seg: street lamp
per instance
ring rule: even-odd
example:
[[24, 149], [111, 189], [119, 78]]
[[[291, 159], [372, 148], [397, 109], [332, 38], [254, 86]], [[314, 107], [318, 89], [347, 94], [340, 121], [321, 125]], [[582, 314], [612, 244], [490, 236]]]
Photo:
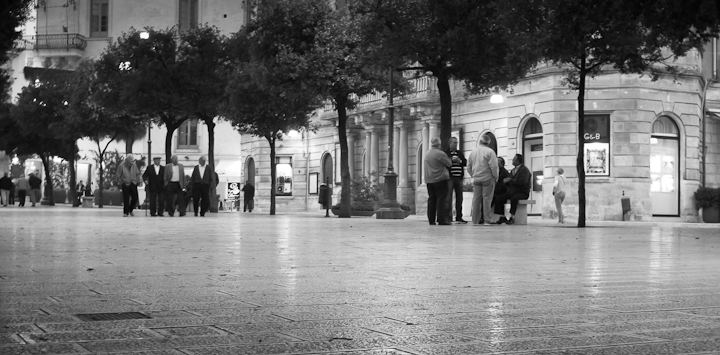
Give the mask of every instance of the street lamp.
[[393, 97], [394, 93], [393, 86], [393, 68], [389, 67], [389, 78], [388, 109], [389, 113], [388, 132], [388, 164], [387, 171], [384, 175], [385, 187], [384, 199], [376, 213], [376, 219], [404, 219], [405, 215], [397, 201], [397, 179], [398, 175], [394, 172], [393, 162], [394, 140], [394, 109]]

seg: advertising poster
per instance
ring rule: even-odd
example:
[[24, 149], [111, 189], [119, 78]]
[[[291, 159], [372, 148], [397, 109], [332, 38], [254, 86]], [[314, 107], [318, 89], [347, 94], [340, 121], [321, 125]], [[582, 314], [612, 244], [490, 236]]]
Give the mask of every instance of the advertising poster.
[[584, 133], [583, 137], [584, 143], [584, 166], [586, 176], [610, 176], [610, 119], [609, 115], [586, 115], [584, 123]]

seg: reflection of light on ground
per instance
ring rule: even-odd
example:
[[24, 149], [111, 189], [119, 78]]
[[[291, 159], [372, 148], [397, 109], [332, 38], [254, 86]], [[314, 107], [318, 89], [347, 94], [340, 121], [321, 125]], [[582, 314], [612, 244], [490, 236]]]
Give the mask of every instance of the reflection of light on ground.
[[[499, 329], [492, 329], [490, 332], [490, 341], [498, 341], [505, 340], [507, 336], [505, 334], [505, 330], [503, 326], [501, 325], [498, 326]], [[490, 323], [494, 323], [494, 321], [499, 321], [502, 323], [504, 323], [502, 319], [494, 319], [490, 321], [492, 322]]]
[[293, 254], [295, 254], [291, 249], [291, 238], [290, 231], [292, 227], [290, 223], [289, 219], [279, 219], [275, 225], [276, 231], [277, 231], [278, 265], [287, 279], [286, 282], [290, 293], [294, 294], [297, 281], [297, 267], [293, 260]]
[[671, 255], [674, 248], [673, 243], [674, 236], [657, 228], [653, 228], [650, 237], [650, 252], [648, 274], [648, 281], [662, 281], [667, 271], [671, 271], [674, 267]]
[[604, 272], [607, 266], [605, 262], [606, 255], [604, 255], [603, 248], [603, 240], [597, 236], [588, 236], [589, 245], [587, 249], [587, 259], [589, 264], [588, 267], [589, 271], [587, 281], [590, 284], [585, 288], [589, 293], [590, 295], [595, 296], [601, 292], [601, 287], [599, 287], [599, 283], [603, 282]]

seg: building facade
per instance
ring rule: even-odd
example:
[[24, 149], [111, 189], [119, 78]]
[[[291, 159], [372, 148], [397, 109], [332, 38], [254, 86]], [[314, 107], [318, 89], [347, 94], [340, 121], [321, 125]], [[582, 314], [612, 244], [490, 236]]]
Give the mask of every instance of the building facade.
[[[653, 81], [647, 76], [623, 75], [610, 69], [588, 82], [585, 98], [585, 161], [588, 220], [618, 220], [622, 218], [620, 199], [623, 195], [631, 199], [630, 219], [647, 221], [663, 216], [688, 221], [698, 220], [692, 194], [700, 186], [720, 187], [720, 84], [716, 84], [718, 55], [717, 42], [708, 43], [703, 53], [693, 52], [676, 62], [682, 74]], [[466, 96], [462, 84], [453, 81], [453, 133], [466, 155], [477, 146], [481, 135], [489, 135], [497, 153], [509, 163], [514, 154], [521, 153], [533, 174], [532, 198], [536, 203], [529, 212], [549, 219], [556, 214], [551, 194], [555, 168], [563, 166], [570, 186], [565, 204], [568, 217], [578, 216], [576, 157], [578, 145], [576, 92], [562, 85], [562, 69], [542, 64], [537, 71], [517, 84], [501, 104], [492, 104], [487, 96]], [[33, 68], [73, 69], [82, 58], [98, 57], [109, 42], [132, 27], [186, 28], [202, 22], [215, 25], [227, 34], [238, 30], [248, 19], [241, 0], [37, 0], [34, 19], [26, 25], [26, 37], [16, 45], [19, 50], [9, 64], [14, 80], [13, 97], [26, 85]], [[272, 164], [277, 165], [277, 212], [318, 210], [317, 195], [320, 183], [329, 182], [336, 204], [340, 192], [339, 145], [336, 114], [331, 106], [326, 106], [312, 119], [316, 132], [298, 132], [277, 142], [277, 157], [272, 163], [266, 139], [236, 133], [228, 123], [217, 120], [215, 162], [221, 181], [219, 192], [223, 197], [229, 183], [255, 182], [258, 212], [269, 210]], [[380, 93], [362, 97], [358, 109], [350, 113], [348, 132], [351, 175], [355, 177], [386, 172], [388, 157], [392, 154], [398, 181], [398, 199], [418, 213], [424, 212], [427, 195], [422, 176], [422, 157], [431, 138], [439, 135], [440, 110], [436, 82], [431, 76], [410, 79], [415, 92], [395, 99], [395, 125], [388, 128], [387, 100]], [[202, 123], [189, 121], [173, 135], [172, 149], [189, 168], [207, 151], [207, 129]], [[147, 136], [132, 143], [132, 152], [147, 157], [151, 138], [153, 156], [164, 155], [165, 128], [153, 126]], [[95, 181], [94, 144], [84, 140], [79, 143], [82, 160], [78, 163], [79, 179], [86, 177]], [[125, 153], [125, 142], [116, 142], [109, 149]], [[388, 130], [394, 133], [395, 146], [388, 147]]]

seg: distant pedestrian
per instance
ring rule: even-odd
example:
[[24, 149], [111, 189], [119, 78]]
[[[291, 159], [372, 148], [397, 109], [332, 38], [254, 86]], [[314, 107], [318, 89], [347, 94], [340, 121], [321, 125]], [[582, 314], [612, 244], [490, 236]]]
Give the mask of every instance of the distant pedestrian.
[[24, 174], [23, 174], [18, 178], [17, 183], [17, 188], [19, 203], [19, 207], [24, 207], [27, 193], [30, 188], [30, 186], [28, 180], [26, 179]]
[[244, 201], [243, 212], [246, 212], [248, 209], [251, 213], [254, 206], [254, 201], [255, 189], [253, 185], [251, 184], [249, 180], [247, 180], [246, 183], [241, 190], [243, 193], [244, 197]]
[[11, 178], [11, 184], [9, 192], [9, 201], [10, 205], [14, 205], [15, 201], [16, 185], [14, 179]]
[[565, 191], [566, 179], [564, 175], [564, 169], [560, 167], [557, 169], [557, 173], [555, 177], [553, 189], [553, 193], [558, 214], [558, 223], [564, 224], [564, 216], [562, 208], [562, 204], [564, 200], [566, 195]]
[[0, 198], [1, 196], [3, 206], [6, 207], [8, 206], [9, 200], [10, 191], [12, 187], [12, 180], [8, 177], [8, 173], [6, 171], [1, 179], [0, 177]]
[[153, 164], [147, 167], [143, 175], [143, 179], [146, 185], [147, 197], [149, 201], [150, 217], [158, 216], [163, 217], [165, 206], [164, 202], [165, 198], [165, 185], [164, 180], [165, 172], [165, 168], [160, 165], [161, 157], [153, 157]]
[[436, 218], [439, 225], [449, 225], [451, 224], [447, 217], [445, 210], [447, 203], [448, 186], [449, 174], [448, 170], [452, 165], [452, 160], [440, 149], [441, 141], [437, 136], [431, 139], [431, 147], [426, 153], [424, 160], [425, 169], [424, 174], [426, 184], [428, 192], [428, 198], [427, 213], [429, 224], [436, 225]]
[[198, 208], [201, 217], [204, 217], [209, 207], [209, 197], [210, 187], [214, 185], [216, 178], [210, 167], [206, 164], [206, 160], [204, 156], [199, 157], [199, 164], [194, 167], [191, 179], [193, 187], [192, 195], [193, 199], [194, 215], [198, 217]]
[[84, 192], [86, 197], [88, 197], [93, 196], [92, 183], [92, 181], [89, 181], [85, 188], [85, 190]]
[[174, 216], [175, 208], [175, 204], [178, 203], [178, 212], [181, 217], [186, 214], [186, 206], [183, 195], [186, 188], [186, 179], [184, 171], [184, 166], [178, 162], [177, 154], [171, 157], [171, 163], [165, 165], [164, 180], [166, 196], [165, 195], [166, 209], [170, 217]]
[[480, 145], [472, 151], [469, 157], [468, 172], [473, 177], [473, 205], [472, 220], [474, 225], [491, 225], [491, 206], [496, 182], [499, 174], [498, 169], [497, 157], [494, 151], [488, 146], [490, 143], [490, 137], [486, 135], [482, 135], [480, 139]]
[[450, 168], [449, 191], [447, 201], [446, 212], [448, 216], [448, 220], [452, 221], [452, 205], [453, 195], [455, 195], [455, 221], [461, 223], [468, 223], [463, 218], [463, 207], [462, 209], [463, 199], [464, 168], [467, 164], [467, 161], [462, 151], [458, 150], [458, 139], [452, 136], [449, 141], [449, 149], [445, 152], [452, 159], [452, 165]]
[[37, 202], [40, 200], [40, 188], [43, 181], [37, 176], [39, 173], [36, 169], [36, 173], [31, 173], [28, 180], [30, 188], [30, 195], [31, 207], [35, 207]]
[[[507, 188], [507, 193], [497, 197], [495, 208], [495, 213], [501, 215], [500, 219], [498, 220], [497, 224], [515, 224], [514, 216], [516, 212], [520, 200], [525, 200], [529, 198], [532, 176], [529, 170], [524, 164], [524, 160], [522, 154], [516, 154], [512, 162], [515, 167], [511, 172], [510, 176], [504, 180]], [[511, 200], [510, 219], [507, 219], [504, 214], [504, 204], [507, 199]]]
[[82, 197], [85, 190], [85, 185], [82, 179], [76, 185], [75, 189], [76, 193], [76, 206], [81, 206], [82, 204]]
[[134, 161], [134, 154], [127, 154], [125, 161], [118, 166], [116, 173], [117, 181], [121, 185], [123, 200], [123, 217], [134, 216], [133, 209], [138, 205], [138, 193], [137, 188], [142, 185], [142, 178], [138, 168]]

